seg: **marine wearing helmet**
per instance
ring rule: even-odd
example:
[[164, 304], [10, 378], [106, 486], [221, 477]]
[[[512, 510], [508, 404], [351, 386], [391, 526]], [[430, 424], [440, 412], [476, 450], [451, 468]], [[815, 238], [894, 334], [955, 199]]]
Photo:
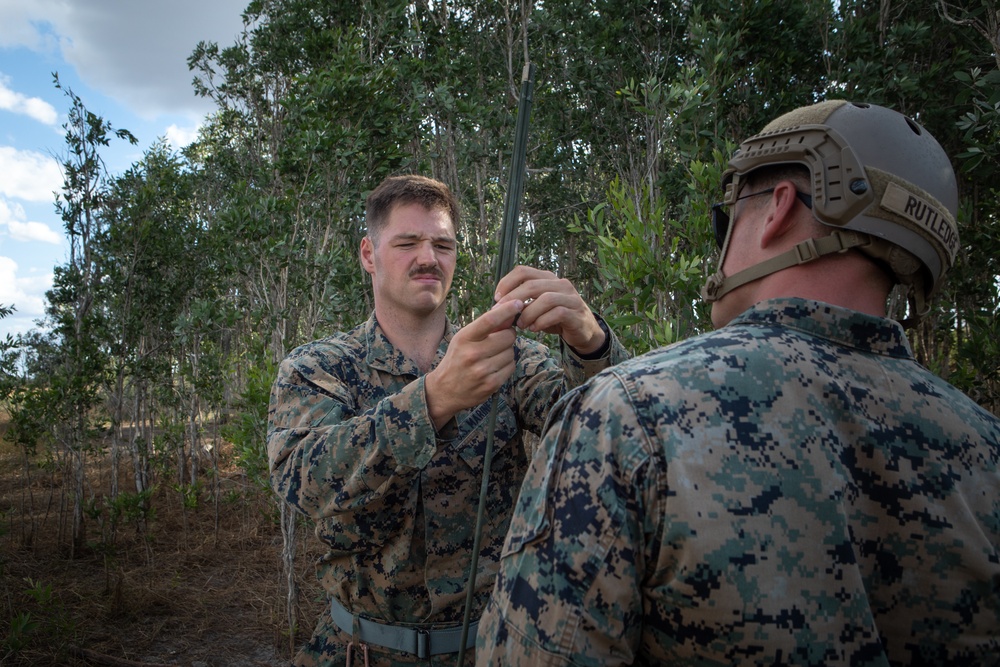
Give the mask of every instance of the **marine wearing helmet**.
[[[713, 207], [713, 224], [721, 250], [719, 270], [709, 279], [701, 293], [708, 302], [716, 301], [734, 288], [780, 270], [830, 254], [855, 248], [880, 262], [908, 294], [911, 322], [926, 314], [931, 298], [954, 261], [959, 243], [956, 221], [958, 194], [954, 170], [945, 152], [931, 134], [910, 117], [880, 106], [833, 100], [794, 110], [775, 119], [758, 134], [742, 142], [724, 174], [725, 200]], [[832, 229], [830, 235], [802, 243], [789, 252], [728, 277], [722, 271], [731, 229], [722, 208], [734, 205], [748, 176], [755, 170], [785, 165], [802, 165], [808, 172], [812, 194], [800, 196], [818, 221]]]

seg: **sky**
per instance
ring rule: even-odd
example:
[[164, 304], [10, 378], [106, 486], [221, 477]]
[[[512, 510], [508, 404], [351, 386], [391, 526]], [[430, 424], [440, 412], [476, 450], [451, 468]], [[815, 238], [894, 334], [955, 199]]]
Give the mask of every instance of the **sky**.
[[199, 41], [213, 41], [222, 47], [232, 45], [243, 28], [241, 14], [248, 0], [0, 0], [0, 305], [16, 308], [16, 313], [0, 320], [0, 338], [38, 328], [36, 321], [44, 316], [44, 294], [52, 285], [53, 269], [67, 262], [69, 245], [55, 206], [55, 194], [61, 190], [63, 178], [59, 163], [66, 153], [63, 127], [70, 100], [52, 84], [56, 72], [64, 88], [71, 88], [87, 108], [118, 129], [128, 129], [138, 140], [137, 146], [116, 139], [101, 153], [110, 174], [121, 174], [131, 167], [153, 143], [164, 138], [177, 149], [191, 142], [212, 107], [210, 101], [195, 96], [187, 59]]

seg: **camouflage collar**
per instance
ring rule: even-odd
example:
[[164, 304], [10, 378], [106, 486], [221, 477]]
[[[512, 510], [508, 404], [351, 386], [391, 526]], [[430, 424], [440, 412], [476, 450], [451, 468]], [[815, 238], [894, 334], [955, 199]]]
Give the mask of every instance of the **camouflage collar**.
[[911, 349], [901, 324], [890, 319], [877, 317], [818, 301], [798, 298], [781, 298], [760, 302], [733, 320], [729, 325], [766, 325], [783, 326], [827, 339], [843, 346], [871, 353], [901, 358], [913, 358]]
[[[369, 367], [395, 375], [408, 375], [416, 377], [421, 375], [418, 366], [390, 342], [379, 324], [373, 312], [363, 326], [367, 350], [365, 361]], [[447, 320], [444, 335], [438, 349], [438, 362], [443, 356], [449, 343], [458, 327]]]

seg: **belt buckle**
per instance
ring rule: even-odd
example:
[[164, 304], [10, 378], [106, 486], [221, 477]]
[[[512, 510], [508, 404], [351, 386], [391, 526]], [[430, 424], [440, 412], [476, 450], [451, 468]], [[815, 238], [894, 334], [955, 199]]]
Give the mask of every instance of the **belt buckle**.
[[416, 628], [416, 654], [419, 659], [427, 659], [430, 655], [430, 632], [422, 628]]

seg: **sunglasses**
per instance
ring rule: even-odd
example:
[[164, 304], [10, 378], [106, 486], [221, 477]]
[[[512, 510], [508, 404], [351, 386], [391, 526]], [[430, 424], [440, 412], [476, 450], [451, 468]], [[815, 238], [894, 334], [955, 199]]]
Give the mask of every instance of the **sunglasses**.
[[[720, 250], [723, 248], [730, 224], [730, 217], [727, 210], [730, 205], [734, 205], [738, 201], [744, 199], [774, 192], [774, 188], [769, 188], [764, 190], [737, 197], [731, 203], [723, 202], [716, 203], [711, 206], [711, 224], [717, 245]], [[808, 208], [812, 209], [812, 196], [796, 190], [796, 197]]]

